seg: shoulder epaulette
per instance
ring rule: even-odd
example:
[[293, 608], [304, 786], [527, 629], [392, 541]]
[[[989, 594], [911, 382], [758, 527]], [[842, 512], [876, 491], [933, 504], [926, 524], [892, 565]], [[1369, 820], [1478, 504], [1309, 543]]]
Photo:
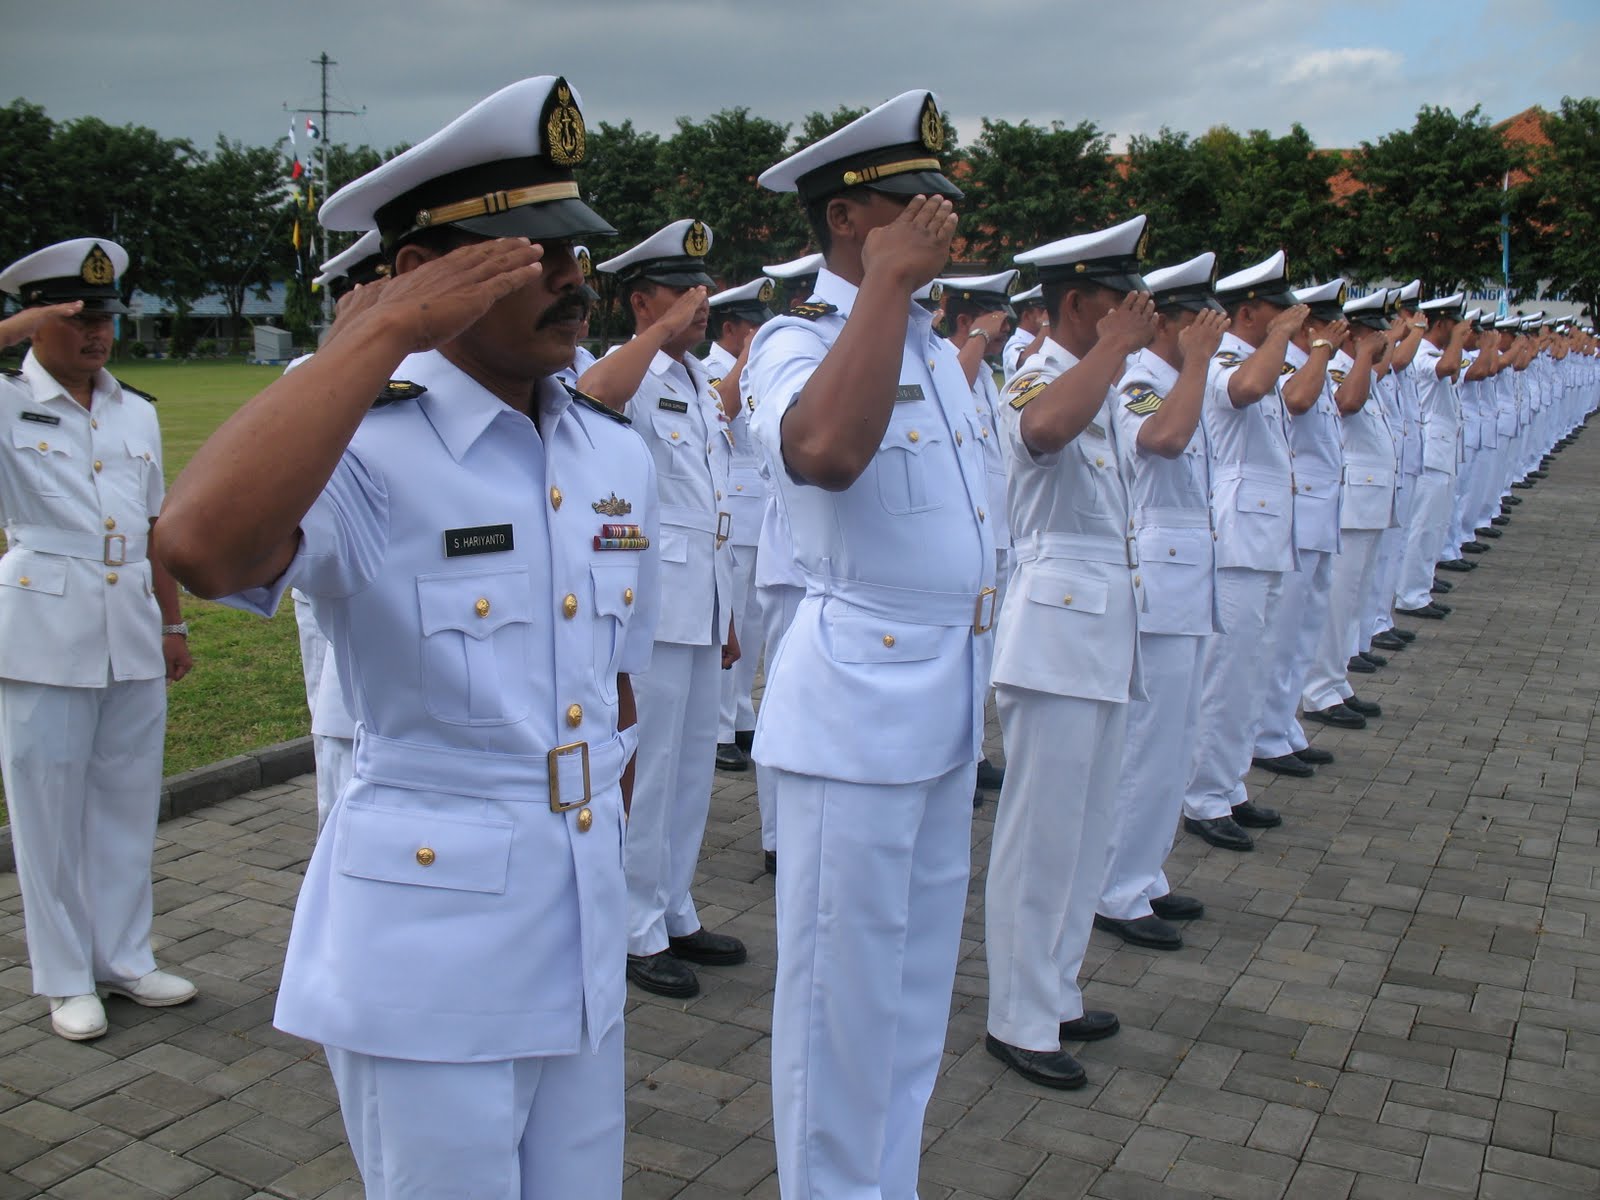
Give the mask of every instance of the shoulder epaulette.
[[1121, 388], [1122, 394], [1126, 397], [1125, 408], [1134, 415], [1143, 416], [1152, 414], [1159, 409], [1164, 400], [1163, 396], [1147, 384], [1133, 383]]
[[1342, 385], [1347, 378], [1347, 374], [1343, 369], [1330, 367], [1327, 373], [1333, 380], [1336, 385]]
[[1045, 378], [1042, 372], [1030, 371], [1017, 376], [1007, 385], [1006, 394], [1010, 407], [1015, 410], [1021, 410], [1048, 387], [1050, 380]]
[[374, 407], [381, 407], [393, 403], [416, 399], [428, 391], [425, 386], [404, 380], [392, 379], [385, 386], [382, 392], [374, 401]]
[[1218, 350], [1214, 355], [1214, 358], [1225, 366], [1233, 366], [1243, 361], [1243, 357], [1234, 350]]
[[789, 309], [788, 315], [810, 320], [815, 320], [821, 316], [831, 314], [838, 311], [836, 306], [825, 302], [808, 302], [795, 305]]
[[631, 419], [623, 413], [609, 408], [599, 401], [562, 380], [562, 384], [576, 403], [616, 422], [626, 426], [632, 425]]
[[1294, 373], [1298, 369], [1286, 359], [1280, 368], [1280, 376], [1286, 376]]
[[0, 376], [15, 378], [23, 377], [20, 369], [8, 367], [0, 367]]
[[152, 404], [157, 403], [157, 398], [149, 393], [113, 377], [123, 391], [131, 393], [140, 397]]

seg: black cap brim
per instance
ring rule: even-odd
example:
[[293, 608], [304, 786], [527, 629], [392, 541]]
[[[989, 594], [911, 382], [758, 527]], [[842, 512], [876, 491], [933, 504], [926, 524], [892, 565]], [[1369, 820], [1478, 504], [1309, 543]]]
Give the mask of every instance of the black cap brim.
[[644, 271], [633, 277], [666, 286], [680, 288], [705, 287], [713, 291], [717, 290], [717, 284], [705, 271], [696, 271], [679, 269], [659, 272]]
[[1330, 322], [1346, 319], [1346, 315], [1341, 307], [1335, 302], [1324, 303], [1313, 303], [1309, 305], [1311, 318], [1319, 321]]
[[1356, 314], [1347, 316], [1351, 322], [1377, 331], [1386, 331], [1390, 325], [1389, 319], [1381, 314]]
[[863, 185], [869, 189], [896, 196], [937, 195], [954, 200], [964, 199], [964, 193], [940, 171], [922, 170], [891, 175]]
[[725, 319], [732, 318], [750, 321], [760, 324], [772, 319], [775, 314], [764, 304], [741, 301], [715, 306], [711, 310], [712, 319]]
[[616, 236], [617, 231], [603, 220], [582, 200], [570, 198], [517, 207], [499, 213], [464, 219], [451, 223], [453, 227], [486, 237], [525, 237], [533, 241]]
[[1173, 296], [1163, 299], [1158, 294], [1155, 298], [1158, 311], [1176, 309], [1192, 312], [1216, 311], [1225, 312], [1224, 308], [1214, 297], [1190, 294]]

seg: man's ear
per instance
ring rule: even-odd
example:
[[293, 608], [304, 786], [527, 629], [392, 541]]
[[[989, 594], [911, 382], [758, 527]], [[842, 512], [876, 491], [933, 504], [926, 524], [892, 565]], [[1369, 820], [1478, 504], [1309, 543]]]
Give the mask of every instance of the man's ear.
[[393, 272], [396, 276], [416, 269], [438, 256], [422, 245], [413, 242], [402, 246], [395, 256]]
[[855, 205], [842, 196], [830, 199], [826, 208], [826, 221], [830, 234], [836, 239], [855, 240]]

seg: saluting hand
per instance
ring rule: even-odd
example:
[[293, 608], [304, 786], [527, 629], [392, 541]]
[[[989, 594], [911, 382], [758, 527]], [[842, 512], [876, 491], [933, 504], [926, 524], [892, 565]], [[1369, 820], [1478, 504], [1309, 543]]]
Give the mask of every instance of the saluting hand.
[[498, 301], [533, 282], [541, 273], [543, 248], [518, 237], [472, 243], [432, 260], [412, 271], [364, 286], [360, 291], [368, 293], [346, 328], [376, 320], [392, 322], [413, 354], [423, 352], [447, 343], [477, 321]]
[[1297, 304], [1284, 310], [1270, 321], [1267, 334], [1280, 334], [1291, 337], [1300, 329], [1310, 314], [1309, 305]]
[[1321, 336], [1330, 342], [1334, 351], [1344, 345], [1349, 335], [1350, 328], [1348, 320], [1341, 318], [1329, 323]]
[[944, 268], [949, 258], [950, 244], [957, 227], [957, 218], [952, 203], [944, 197], [919, 195], [914, 197], [894, 221], [869, 232], [862, 247], [862, 262], [865, 275], [885, 273], [908, 291], [913, 291], [932, 281]]
[[79, 300], [60, 304], [28, 307], [0, 321], [0, 349], [28, 339], [39, 326], [52, 317], [69, 317], [77, 315], [83, 309], [83, 301]]
[[1471, 332], [1471, 324], [1465, 321], [1457, 321], [1451, 330], [1449, 337], [1449, 345], [1453, 347], [1463, 346]]
[[1097, 341], [1113, 343], [1124, 355], [1131, 354], [1151, 343], [1157, 332], [1157, 314], [1152, 296], [1147, 292], [1129, 292], [1118, 305], [1103, 316], [1097, 324]]
[[1192, 357], [1208, 360], [1214, 355], [1220, 345], [1221, 339], [1229, 324], [1228, 314], [1210, 308], [1199, 313], [1194, 321], [1180, 331], [1178, 337], [1180, 353], [1183, 361], [1188, 362]]
[[688, 288], [661, 317], [653, 324], [652, 329], [657, 330], [663, 335], [666, 342], [671, 342], [688, 330], [699, 319], [703, 319], [708, 311], [708, 292], [704, 285]]

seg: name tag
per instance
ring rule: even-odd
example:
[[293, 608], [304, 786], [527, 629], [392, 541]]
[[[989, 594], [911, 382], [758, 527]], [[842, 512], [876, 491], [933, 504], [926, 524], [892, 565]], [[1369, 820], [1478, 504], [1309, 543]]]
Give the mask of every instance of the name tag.
[[925, 400], [924, 391], [921, 384], [900, 384], [896, 390], [895, 403], [913, 402]]
[[59, 426], [61, 419], [58, 415], [38, 412], [25, 411], [20, 414], [22, 420], [51, 426]]
[[682, 414], [688, 412], [688, 403], [685, 401], [666, 398], [661, 398], [658, 402], [658, 408]]
[[513, 528], [511, 524], [496, 525], [447, 530], [443, 535], [446, 558], [488, 553], [506, 552], [514, 549]]

